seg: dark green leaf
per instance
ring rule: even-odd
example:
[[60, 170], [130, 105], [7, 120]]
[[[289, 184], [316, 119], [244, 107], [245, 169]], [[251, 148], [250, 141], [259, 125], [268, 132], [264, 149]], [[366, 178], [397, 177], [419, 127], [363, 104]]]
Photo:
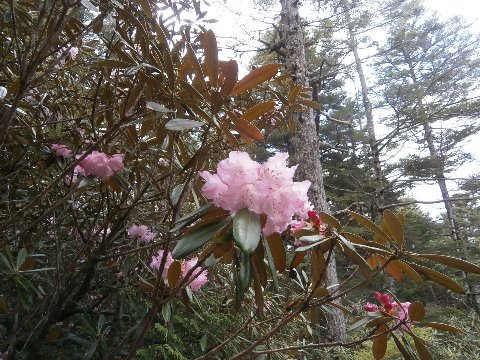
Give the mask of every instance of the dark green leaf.
[[164, 125], [167, 130], [178, 131], [186, 130], [202, 126], [204, 123], [199, 121], [187, 119], [177, 118], [171, 120]]
[[222, 230], [229, 221], [226, 219], [219, 222], [202, 227], [182, 237], [175, 247], [172, 252], [173, 257], [177, 259], [186, 257], [187, 256], [205, 244], [210, 240], [221, 230]]
[[162, 105], [155, 102], [151, 102], [151, 101], [146, 103], [146, 107], [157, 112], [164, 113], [168, 113], [173, 111], [166, 108]]
[[245, 252], [249, 254], [253, 252], [256, 248], [260, 240], [261, 232], [261, 228], [260, 219], [259, 215], [246, 209], [241, 210], [237, 211], [233, 219], [233, 233], [236, 244]]

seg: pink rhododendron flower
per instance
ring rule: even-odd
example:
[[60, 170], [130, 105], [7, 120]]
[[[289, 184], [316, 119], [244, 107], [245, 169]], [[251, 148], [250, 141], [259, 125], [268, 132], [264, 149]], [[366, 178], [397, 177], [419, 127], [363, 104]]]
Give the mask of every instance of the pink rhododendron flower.
[[124, 167], [123, 160], [124, 162], [124, 154], [113, 154], [108, 160], [110, 168], [115, 172], [122, 170]]
[[251, 159], [247, 153], [238, 151], [232, 151], [228, 158], [219, 162], [216, 175], [203, 170], [200, 175], [206, 182], [201, 192], [217, 206], [232, 212], [246, 208], [258, 214], [267, 214], [267, 221], [263, 232], [267, 236], [275, 232], [283, 232], [292, 222], [293, 215], [297, 215], [302, 218], [306, 218], [311, 206], [308, 200], [307, 192], [310, 185], [310, 181], [294, 182], [293, 178], [296, 167], [287, 168], [286, 163], [289, 154], [283, 153], [277, 153], [266, 161], [263, 165]]
[[65, 145], [57, 144], [52, 144], [51, 146], [51, 150], [54, 151], [57, 156], [61, 156], [62, 157], [67, 158], [72, 156], [72, 151], [68, 149]]
[[382, 305], [386, 312], [390, 312], [390, 310], [392, 310], [394, 306], [394, 303], [391, 303], [390, 300], [390, 296], [387, 294], [382, 294], [379, 292], [375, 292], [374, 295], [378, 302]]
[[[188, 285], [193, 292], [197, 291], [204, 285], [208, 282], [207, 276], [208, 274], [208, 270], [199, 267], [194, 270], [190, 277], [192, 279]], [[194, 257], [184, 263], [182, 275], [183, 277], [198, 263], [198, 258]]]
[[130, 237], [138, 239], [139, 244], [140, 243], [150, 243], [156, 235], [156, 233], [152, 232], [146, 225], [142, 225], [138, 226], [134, 224], [127, 231], [127, 232]]
[[68, 60], [75, 59], [79, 51], [80, 50], [76, 47], [72, 46], [69, 48], [62, 47], [57, 53], [57, 59], [61, 59], [59, 61], [59, 65], [55, 66], [57, 69], [65, 65]]
[[368, 302], [368, 303], [364, 305], [364, 310], [367, 312], [373, 312], [378, 311], [378, 306], [375, 304]]
[[[161, 262], [164, 254], [164, 250], [158, 250], [157, 255], [158, 256], [153, 256], [150, 264], [150, 268], [158, 270], [160, 267]], [[170, 251], [167, 254], [166, 262], [164, 268], [162, 272], [162, 276], [165, 280], [167, 278], [168, 272], [169, 267], [170, 267], [174, 260]]]
[[388, 313], [398, 318], [397, 324], [401, 321], [406, 322], [401, 326], [407, 329], [411, 329], [412, 325], [408, 317], [408, 310], [410, 306], [411, 302], [405, 302], [399, 303], [395, 301], [393, 303], [390, 299], [390, 296], [387, 294], [382, 294], [379, 292], [375, 292], [374, 296], [381, 305], [382, 306], [377, 306], [376, 304], [368, 303], [364, 306], [364, 310], [368, 312], [375, 311], [383, 311]]
[[292, 234], [293, 235], [294, 235], [299, 231], [303, 229], [308, 226], [307, 225], [306, 222], [302, 220], [292, 220], [292, 222], [290, 224], [290, 230]]
[[[199, 267], [194, 270], [190, 276], [190, 279], [187, 285], [194, 292], [198, 291], [200, 288], [208, 282], [207, 276], [209, 271], [200, 267]], [[198, 264], [198, 259], [199, 258], [195, 257], [191, 259], [182, 263], [182, 272], [181, 277], [184, 278], [189, 271]], [[160, 250], [157, 252], [157, 256], [153, 256], [150, 264], [150, 268], [158, 270], [160, 267], [161, 262], [164, 255], [164, 250]], [[167, 256], [165, 266], [162, 272], [163, 279], [167, 279], [169, 267], [171, 266], [174, 261], [171, 252], [167, 252]]]
[[80, 173], [86, 176], [90, 175], [90, 174], [100, 179], [105, 181], [109, 179], [114, 173], [123, 169], [124, 167], [123, 161], [124, 159], [124, 154], [116, 154], [110, 157], [104, 153], [96, 151], [93, 152], [83, 159], [75, 169], [77, 173]]
[[394, 306], [397, 311], [397, 317], [398, 317], [400, 321], [406, 321], [406, 322], [403, 326], [403, 327], [408, 329], [409, 330], [411, 329], [412, 325], [408, 317], [408, 310], [411, 304], [410, 302], [405, 302], [399, 303], [395, 302]]

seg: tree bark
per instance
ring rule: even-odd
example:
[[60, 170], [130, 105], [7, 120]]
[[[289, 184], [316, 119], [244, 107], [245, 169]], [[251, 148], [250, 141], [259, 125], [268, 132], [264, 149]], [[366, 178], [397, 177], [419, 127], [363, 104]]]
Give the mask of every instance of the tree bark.
[[[447, 201], [450, 197], [446, 182], [444, 170], [445, 164], [436, 147], [432, 128], [427, 117], [423, 121], [424, 140], [427, 147], [431, 158], [436, 165], [434, 172], [436, 180], [441, 192], [442, 200], [446, 200], [444, 204], [450, 229], [450, 236], [454, 242], [458, 245], [457, 252], [460, 258], [467, 261], [468, 253], [465, 240], [462, 239], [458, 222], [454, 210], [450, 201]], [[412, 60], [407, 52], [403, 49], [403, 54], [409, 70], [409, 74], [415, 89], [416, 97], [416, 105], [420, 114], [426, 114], [420, 94], [419, 82], [415, 72]], [[466, 272], [462, 272], [463, 277], [467, 288], [467, 298], [477, 313], [480, 313], [480, 308], [476, 298], [476, 294], [473, 286], [469, 280]]]
[[[292, 147], [294, 157], [299, 165], [296, 174], [298, 180], [310, 180], [312, 184], [309, 191], [309, 198], [316, 209], [327, 212], [329, 208], [326, 197], [323, 179], [323, 173], [319, 150], [319, 140], [317, 135], [313, 110], [309, 110], [298, 114], [298, 121]], [[304, 38], [298, 10], [300, 0], [280, 0], [282, 8], [281, 13], [281, 20], [286, 52], [286, 68], [291, 74], [295, 83], [305, 88], [309, 88], [307, 73]], [[328, 323], [329, 335], [334, 341], [344, 341], [346, 337], [345, 330], [345, 320], [343, 312], [334, 308], [332, 314], [327, 314], [326, 319]], [[328, 265], [326, 273], [326, 284], [330, 285], [338, 283], [335, 258], [333, 256]]]
[[[372, 159], [372, 163], [368, 165], [373, 166], [375, 185], [375, 198], [380, 204], [380, 208], [383, 203], [382, 182], [383, 178], [381, 165], [380, 154], [375, 132], [375, 127], [371, 102], [369, 98], [369, 91], [363, 69], [363, 64], [358, 52], [358, 46], [350, 14], [350, 4], [348, 0], [343, 0], [342, 4], [349, 36], [349, 46], [354, 56], [356, 68], [361, 87], [362, 101], [365, 113], [366, 121], [366, 128]], [[371, 215], [373, 219], [377, 216], [376, 211], [372, 211]]]

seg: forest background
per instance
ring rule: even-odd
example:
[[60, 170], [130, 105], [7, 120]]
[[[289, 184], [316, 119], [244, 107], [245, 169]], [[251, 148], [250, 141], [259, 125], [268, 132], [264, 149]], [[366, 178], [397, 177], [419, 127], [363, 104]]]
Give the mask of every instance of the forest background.
[[[175, 1], [0, 1], [2, 17], [1, 123], [1, 225], [0, 350], [3, 358], [241, 358], [423, 359], [434, 358], [473, 359], [479, 350], [479, 178], [475, 148], [479, 126], [479, 35], [461, 18], [439, 18], [417, 1], [242, 1], [265, 25], [260, 32], [250, 20], [247, 30], [250, 38], [224, 41], [221, 26], [213, 32], [225, 2]], [[295, 234], [293, 223], [272, 235], [260, 230], [274, 213], [239, 208], [222, 210], [217, 197], [209, 195], [197, 173], [208, 169], [212, 174], [232, 150], [243, 150], [261, 164], [279, 151], [290, 155], [289, 165], [299, 164], [295, 180], [311, 180], [310, 196], [319, 213], [305, 216], [304, 232]], [[399, 318], [401, 311], [390, 313], [384, 298], [371, 310], [375, 292], [388, 293], [394, 304], [412, 302], [405, 318]], [[239, 70], [222, 47], [238, 54], [251, 53], [253, 41], [259, 45], [248, 64]], [[430, 184], [440, 189], [438, 198], [418, 200], [412, 190], [420, 184]], [[435, 219], [418, 206], [430, 202], [443, 205], [443, 212]], [[467, 175], [459, 177], [458, 168], [471, 168]], [[242, 19], [231, 18], [232, 29]], [[246, 50], [238, 41], [249, 42]]]

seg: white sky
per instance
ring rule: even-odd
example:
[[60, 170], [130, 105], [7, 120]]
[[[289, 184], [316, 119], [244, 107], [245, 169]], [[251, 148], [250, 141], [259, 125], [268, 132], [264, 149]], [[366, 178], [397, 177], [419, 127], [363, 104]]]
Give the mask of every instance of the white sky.
[[[256, 39], [260, 38], [260, 33], [269, 27], [273, 16], [278, 16], [280, 8], [278, 1], [271, 1], [272, 5], [264, 11], [256, 9], [252, 12], [252, 0], [211, 0], [207, 18], [216, 18], [218, 23], [206, 25], [215, 31], [221, 50], [220, 59], [236, 58], [240, 66], [240, 76], [246, 75], [249, 60], [254, 54], [253, 50], [259, 46]], [[438, 12], [440, 17], [449, 17], [460, 15], [473, 24], [473, 30], [480, 33], [480, 0], [424, 0], [425, 6]], [[477, 161], [463, 166], [448, 176], [463, 178], [480, 171], [480, 164], [478, 160], [480, 156], [480, 134], [475, 140], [465, 145], [465, 149], [477, 154]], [[418, 200], [423, 201], [440, 200], [441, 195], [437, 184], [422, 184], [413, 189], [411, 195]], [[443, 202], [432, 205], [419, 205], [421, 209], [429, 213], [434, 217], [444, 212]], [[454, 182], [448, 182], [451, 191], [455, 189]], [[243, 39], [242, 43], [235, 42], [232, 38]], [[235, 52], [227, 49], [235, 44]]]

